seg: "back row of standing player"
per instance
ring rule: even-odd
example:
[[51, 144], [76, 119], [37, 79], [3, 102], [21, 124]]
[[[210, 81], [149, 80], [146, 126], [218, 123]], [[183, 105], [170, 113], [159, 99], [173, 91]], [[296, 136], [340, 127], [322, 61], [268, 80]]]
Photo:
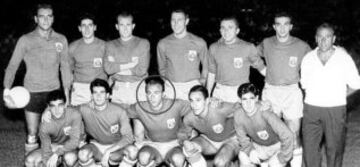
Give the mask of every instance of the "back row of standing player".
[[[157, 55], [159, 73], [174, 83], [177, 98], [188, 99], [188, 93], [191, 87], [198, 84], [206, 85], [209, 92], [213, 90], [213, 96], [228, 102], [236, 102], [238, 98], [236, 93], [238, 86], [249, 81], [249, 67], [252, 66], [260, 71], [265, 77], [265, 85], [262, 98], [271, 102], [275, 113], [283, 118], [290, 129], [299, 137], [301, 118], [303, 114], [303, 97], [298, 84], [300, 80], [300, 68], [301, 64], [304, 81], [303, 87], [307, 94], [305, 101], [308, 110], [334, 109], [335, 113], [344, 113], [340, 117], [344, 115], [345, 98], [346, 96], [344, 86], [348, 85], [355, 89], [359, 88], [358, 75], [353, 62], [342, 48], [332, 46], [335, 40], [334, 29], [326, 24], [321, 26], [317, 29], [316, 36], [318, 47], [314, 51], [303, 41], [289, 34], [292, 28], [291, 17], [285, 13], [275, 14], [273, 27], [277, 35], [265, 39], [257, 47], [236, 37], [240, 30], [237, 20], [233, 17], [223, 18], [220, 23], [220, 32], [222, 37], [208, 48], [205, 41], [199, 37], [187, 31], [189, 16], [182, 10], [174, 10], [171, 14], [171, 26], [173, 33], [158, 42]], [[68, 100], [71, 87], [71, 104], [78, 105], [90, 101], [89, 83], [96, 78], [107, 79], [113, 83], [112, 96], [113, 102], [131, 104], [136, 102], [135, 94], [137, 86], [142, 79], [146, 77], [150, 58], [150, 43], [145, 39], [135, 36], [131, 33], [135, 27], [133, 15], [126, 13], [122, 13], [117, 16], [116, 28], [119, 32], [120, 38], [109, 42], [105, 42], [95, 37], [96, 26], [94, 18], [85, 15], [80, 21], [79, 30], [84, 37], [72, 43], [68, 49], [66, 38], [51, 28], [54, 19], [52, 7], [48, 5], [40, 5], [34, 18], [38, 26], [34, 31], [22, 36], [18, 42], [5, 74], [4, 85], [4, 96], [6, 96], [13, 82], [16, 71], [21, 61], [25, 61], [27, 70], [24, 81], [24, 85], [31, 93], [31, 100], [25, 110], [28, 132], [27, 144], [36, 143], [39, 115], [46, 108], [45, 98], [50, 91], [60, 88], [58, 69], [60, 65], [64, 89]], [[319, 143], [324, 131], [327, 142], [329, 164], [337, 164], [342, 157], [343, 139], [344, 119], [340, 119], [335, 122], [328, 121], [335, 116], [329, 116], [325, 120], [303, 120], [303, 135], [305, 150], [310, 150], [305, 159], [308, 164], [317, 164], [319, 155], [317, 148], [310, 146], [306, 147], [306, 143]], [[331, 68], [328, 62], [333, 54], [345, 55], [346, 59], [341, 61], [346, 70], [336, 66]], [[294, 155], [301, 157], [302, 151], [299, 140], [297, 140]], [[167, 97], [172, 97], [170, 83], [165, 83]], [[324, 122], [326, 128], [320, 129], [321, 125], [315, 123]], [[302, 63], [304, 56], [308, 54], [307, 63]], [[139, 95], [140, 100], [145, 100], [145, 95]], [[322, 64], [319, 68], [316, 64], [319, 59]], [[335, 91], [336, 96], [329, 94], [330, 90]], [[318, 60], [314, 60], [313, 55], [318, 56]], [[262, 56], [266, 62], [266, 68], [263, 61]], [[203, 68], [199, 70], [200, 63]], [[338, 131], [330, 131], [338, 128]]]

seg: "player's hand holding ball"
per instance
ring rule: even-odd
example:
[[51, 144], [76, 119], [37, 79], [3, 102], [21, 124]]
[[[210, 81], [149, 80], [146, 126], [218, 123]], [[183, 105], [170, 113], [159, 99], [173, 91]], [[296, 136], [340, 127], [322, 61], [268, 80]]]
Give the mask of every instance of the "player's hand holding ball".
[[3, 94], [3, 98], [6, 106], [11, 109], [23, 108], [29, 103], [30, 99], [30, 95], [29, 91], [25, 88], [21, 86], [16, 86], [11, 89], [5, 88]]

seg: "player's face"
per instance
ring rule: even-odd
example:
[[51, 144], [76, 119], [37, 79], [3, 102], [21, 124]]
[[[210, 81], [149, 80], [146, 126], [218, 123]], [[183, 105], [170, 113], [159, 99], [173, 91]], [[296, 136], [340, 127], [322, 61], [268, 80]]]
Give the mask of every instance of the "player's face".
[[92, 94], [92, 98], [94, 102], [95, 105], [97, 106], [101, 106], [105, 105], [109, 97], [109, 93], [107, 93], [104, 87], [98, 86], [96, 86], [92, 88], [93, 90]]
[[327, 51], [333, 48], [333, 45], [335, 41], [335, 36], [333, 30], [332, 30], [328, 28], [322, 28], [318, 30], [316, 36], [316, 40], [319, 50], [323, 51]]
[[226, 43], [230, 43], [236, 40], [237, 34], [238, 34], [240, 30], [239, 29], [235, 23], [234, 20], [223, 20], [222, 22], [221, 20], [220, 31], [221, 35], [223, 39], [224, 39]]
[[162, 102], [163, 94], [162, 86], [159, 84], [151, 84], [147, 86], [147, 90], [146, 93], [147, 99], [150, 104], [153, 108], [156, 108], [160, 106]]
[[116, 25], [116, 29], [119, 31], [121, 38], [128, 38], [132, 37], [132, 33], [135, 26], [135, 23], [134, 25], [132, 17], [120, 17], [122, 16], [118, 17], [118, 23]]
[[42, 9], [39, 9], [36, 16], [34, 17], [35, 21], [40, 29], [45, 31], [50, 29], [54, 21], [54, 18], [52, 9], [46, 9], [40, 8]]
[[171, 27], [174, 33], [177, 34], [181, 34], [185, 32], [186, 31], [186, 27], [189, 21], [189, 20], [185, 15], [185, 14], [181, 12], [178, 13], [174, 12], [176, 13], [172, 13], [171, 18]]
[[206, 100], [205, 98], [201, 92], [197, 91], [198, 92], [192, 92], [189, 97], [190, 99], [190, 104], [193, 111], [195, 115], [200, 115], [204, 110], [207, 103], [206, 104]]
[[56, 118], [60, 118], [64, 113], [65, 109], [65, 105], [64, 101], [59, 99], [60, 100], [51, 101], [49, 105], [49, 108], [52, 115]]
[[88, 38], [86, 39], [92, 38], [94, 37], [94, 33], [96, 30], [96, 26], [91, 19], [83, 19], [81, 22], [80, 26], [78, 27], [83, 37], [84, 38]]
[[258, 96], [255, 96], [253, 93], [249, 92], [250, 93], [243, 94], [240, 100], [241, 100], [241, 103], [242, 107], [246, 113], [251, 113], [255, 111], [256, 104], [258, 100]]
[[293, 24], [292, 26], [291, 21], [289, 17], [277, 17], [276, 19], [275, 17], [275, 22], [273, 26], [273, 28], [274, 28], [276, 32], [276, 36], [279, 38], [287, 38], [290, 34], [291, 29], [292, 31]]

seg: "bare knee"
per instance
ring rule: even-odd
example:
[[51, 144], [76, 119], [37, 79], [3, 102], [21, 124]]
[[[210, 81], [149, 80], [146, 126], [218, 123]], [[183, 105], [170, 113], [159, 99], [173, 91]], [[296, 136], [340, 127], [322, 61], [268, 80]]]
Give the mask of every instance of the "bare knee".
[[183, 166], [185, 162], [185, 157], [182, 152], [174, 152], [170, 157], [170, 161], [172, 165], [174, 165], [176, 167], [183, 167]]
[[217, 167], [224, 167], [231, 162], [225, 158], [220, 156], [221, 157], [215, 157], [214, 161], [214, 165]]
[[64, 161], [66, 164], [66, 165], [70, 167], [75, 165], [75, 164], [77, 160], [77, 156], [75, 152], [67, 152], [69, 153], [65, 153], [64, 156]]
[[137, 147], [133, 145], [128, 145], [125, 149], [125, 155], [131, 160], [135, 160], [137, 158], [138, 152], [139, 151]]
[[140, 165], [145, 166], [149, 164], [150, 162], [154, 160], [151, 150], [145, 146], [146, 147], [144, 147], [139, 151], [138, 156], [138, 160]]
[[78, 155], [79, 161], [84, 162], [85, 162], [89, 161], [92, 157], [93, 154], [91, 150], [89, 149], [91, 148], [81, 148], [78, 153]]
[[42, 159], [41, 158], [41, 154], [35, 151], [36, 152], [32, 152], [34, 153], [28, 155], [27, 157], [26, 155], [25, 162], [25, 166], [28, 167], [34, 167], [41, 163]]

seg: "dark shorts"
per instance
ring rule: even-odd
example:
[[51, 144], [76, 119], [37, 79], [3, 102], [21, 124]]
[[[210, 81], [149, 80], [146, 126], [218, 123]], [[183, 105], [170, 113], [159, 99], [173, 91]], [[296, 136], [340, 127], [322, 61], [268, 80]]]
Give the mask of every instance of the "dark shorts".
[[48, 94], [52, 91], [47, 91], [45, 92], [30, 92], [30, 100], [27, 106], [24, 107], [25, 111], [28, 111], [36, 113], [42, 113], [45, 109], [47, 106], [46, 102]]

